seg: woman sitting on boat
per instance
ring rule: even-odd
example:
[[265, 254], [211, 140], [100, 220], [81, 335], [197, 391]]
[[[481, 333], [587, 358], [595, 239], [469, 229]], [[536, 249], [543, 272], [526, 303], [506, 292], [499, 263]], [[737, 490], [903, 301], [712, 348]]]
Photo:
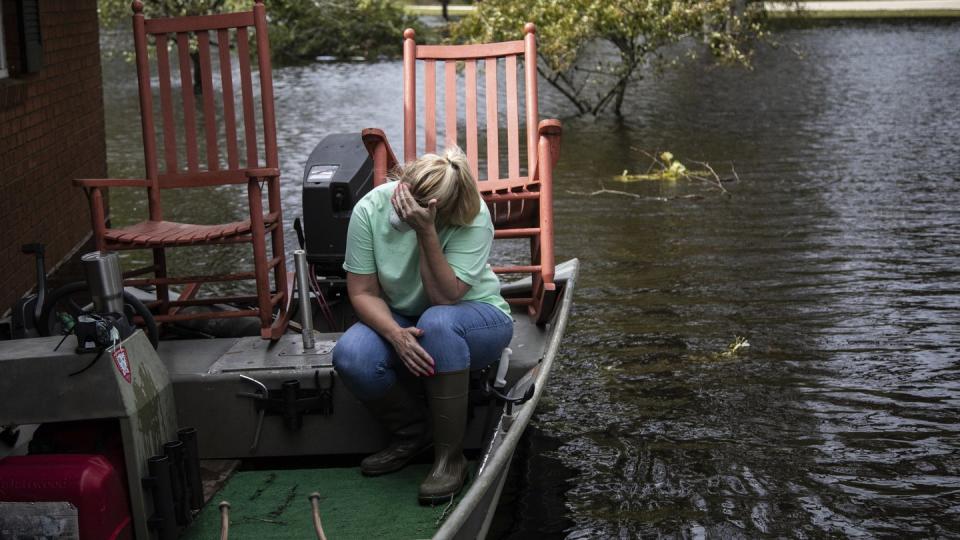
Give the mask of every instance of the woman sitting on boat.
[[[346, 331], [333, 350], [333, 364], [344, 382], [392, 435], [388, 447], [364, 459], [360, 468], [365, 475], [380, 475], [402, 469], [412, 458], [433, 444], [435, 451], [434, 465], [419, 489], [420, 504], [444, 503], [460, 491], [467, 475], [467, 463], [461, 451], [466, 424], [469, 372], [495, 362], [512, 338], [513, 324], [508, 305], [499, 292], [500, 282], [487, 263], [495, 231], [487, 207], [483, 203], [463, 152], [453, 147], [442, 156], [427, 154], [403, 167], [396, 180], [372, 189], [355, 207], [349, 224], [345, 264], [349, 298], [360, 321]], [[400, 380], [400, 368], [422, 379], [429, 405], [431, 423], [420, 402]]]

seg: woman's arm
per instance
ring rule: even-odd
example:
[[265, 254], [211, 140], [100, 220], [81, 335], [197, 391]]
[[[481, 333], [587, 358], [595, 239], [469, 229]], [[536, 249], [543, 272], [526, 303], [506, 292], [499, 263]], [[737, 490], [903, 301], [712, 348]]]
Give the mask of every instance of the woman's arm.
[[423, 331], [415, 327], [403, 328], [394, 320], [386, 303], [380, 295], [380, 285], [376, 274], [357, 274], [347, 271], [347, 280], [348, 296], [359, 319], [390, 343], [406, 366], [415, 375], [434, 375], [434, 360], [419, 344], [416, 338], [423, 335]]
[[429, 200], [427, 208], [421, 207], [412, 196], [407, 185], [400, 182], [395, 191], [392, 201], [400, 216], [406, 222], [416, 231], [419, 246], [420, 272], [424, 289], [432, 305], [448, 305], [457, 303], [469, 291], [470, 286], [457, 278], [444, 255], [435, 226], [436, 199]]
[[435, 227], [431, 226], [422, 231], [417, 231], [420, 256], [420, 272], [425, 291], [433, 305], [448, 305], [457, 303], [469, 291], [470, 286], [458, 279], [444, 256]]

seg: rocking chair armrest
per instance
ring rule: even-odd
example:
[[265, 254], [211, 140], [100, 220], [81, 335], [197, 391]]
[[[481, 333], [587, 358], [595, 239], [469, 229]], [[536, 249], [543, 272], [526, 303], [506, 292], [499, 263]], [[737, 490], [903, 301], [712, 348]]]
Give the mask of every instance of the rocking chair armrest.
[[544, 119], [538, 123], [538, 134], [541, 136], [559, 136], [562, 132], [562, 124], [560, 120], [554, 119]]
[[277, 168], [257, 168], [255, 169], [247, 169], [245, 172], [247, 178], [269, 178], [276, 177], [280, 176], [280, 170]]
[[[555, 119], [546, 119], [539, 122], [538, 131], [540, 141], [545, 142], [549, 152], [550, 160], [549, 166], [551, 170], [555, 167], [560, 155], [560, 142], [562, 131], [562, 125], [560, 121]], [[539, 160], [533, 176], [535, 178], [539, 178], [541, 174]]]
[[374, 162], [374, 185], [379, 185], [385, 180], [387, 172], [398, 165], [397, 159], [383, 131], [376, 128], [368, 128], [363, 130], [361, 134], [363, 142], [370, 156]]
[[364, 145], [372, 155], [375, 148], [380, 145], [385, 145], [387, 160], [393, 166], [397, 165], [397, 160], [384, 132], [378, 128], [367, 128], [362, 130], [361, 134]]
[[149, 179], [74, 179], [73, 184], [78, 187], [89, 188], [133, 187], [149, 187], [151, 182]]

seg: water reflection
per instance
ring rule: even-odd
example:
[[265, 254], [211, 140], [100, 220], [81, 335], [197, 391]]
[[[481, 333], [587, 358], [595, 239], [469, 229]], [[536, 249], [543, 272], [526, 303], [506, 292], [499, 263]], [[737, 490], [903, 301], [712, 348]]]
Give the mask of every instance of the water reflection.
[[[853, 24], [783, 32], [783, 48], [761, 51], [754, 72], [710, 69], [695, 63], [668, 72], [661, 80], [642, 83], [627, 99], [627, 121], [574, 119], [566, 122], [557, 189], [558, 258], [578, 256], [584, 262], [580, 290], [561, 361], [537, 419], [528, 468], [558, 472], [528, 484], [548, 506], [521, 502], [523, 517], [512, 520], [513, 536], [626, 537], [653, 535], [693, 537], [822, 536], [960, 536], [960, 310], [960, 161], [955, 145], [960, 136], [960, 23]], [[400, 142], [400, 66], [396, 63], [305, 66], [275, 71], [286, 220], [300, 214], [299, 180], [308, 151], [326, 134], [377, 125]], [[111, 175], [136, 176], [143, 172], [132, 68], [111, 62], [104, 66]], [[645, 152], [663, 150], [723, 167], [732, 161], [741, 178], [724, 197], [707, 186], [682, 182], [612, 185], [612, 175], [646, 166]], [[202, 197], [176, 201], [198, 212], [242, 212], [245, 196], [220, 192], [216, 209]], [[139, 194], [113, 195], [117, 220], [146, 215]], [[542, 85], [544, 117], [562, 110], [563, 102]], [[747, 337], [752, 347], [728, 358], [720, 354], [737, 335]], [[640, 196], [584, 195], [602, 183]], [[225, 252], [216, 264], [239, 264], [247, 254]]]
[[[568, 443], [550, 455], [579, 468], [566, 502], [577, 524], [565, 532], [572, 537], [659, 535], [678, 536], [960, 535], [958, 435], [958, 254], [958, 159], [952, 142], [960, 133], [958, 108], [958, 64], [945, 56], [960, 49], [960, 35], [955, 24], [863, 25], [789, 31], [782, 38], [805, 52], [801, 62], [787, 48], [761, 53], [756, 72], [745, 74], [685, 67], [635, 91], [630, 105], [637, 114], [624, 128], [575, 124], [566, 131], [561, 188], [574, 192], [644, 160], [639, 150], [671, 149], [676, 155], [718, 163], [733, 161], [742, 179], [725, 199], [694, 185], [632, 185], [628, 189], [645, 197], [562, 198], [559, 222], [579, 234], [561, 236], [561, 254], [589, 253], [566, 357], [555, 381], [555, 405], [540, 414], [540, 429]], [[753, 345], [746, 353], [721, 361], [716, 356], [736, 334], [746, 336]], [[693, 193], [703, 199], [670, 198]]]

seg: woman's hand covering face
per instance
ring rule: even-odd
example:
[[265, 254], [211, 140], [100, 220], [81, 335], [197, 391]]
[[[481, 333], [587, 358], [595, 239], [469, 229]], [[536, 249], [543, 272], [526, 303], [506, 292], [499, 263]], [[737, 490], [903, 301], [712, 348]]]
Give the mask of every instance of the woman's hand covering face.
[[437, 199], [432, 199], [428, 202], [426, 207], [420, 205], [412, 195], [409, 187], [406, 183], [399, 182], [392, 196], [391, 201], [399, 217], [413, 229], [418, 232], [423, 232], [434, 226], [436, 218], [436, 212]]

